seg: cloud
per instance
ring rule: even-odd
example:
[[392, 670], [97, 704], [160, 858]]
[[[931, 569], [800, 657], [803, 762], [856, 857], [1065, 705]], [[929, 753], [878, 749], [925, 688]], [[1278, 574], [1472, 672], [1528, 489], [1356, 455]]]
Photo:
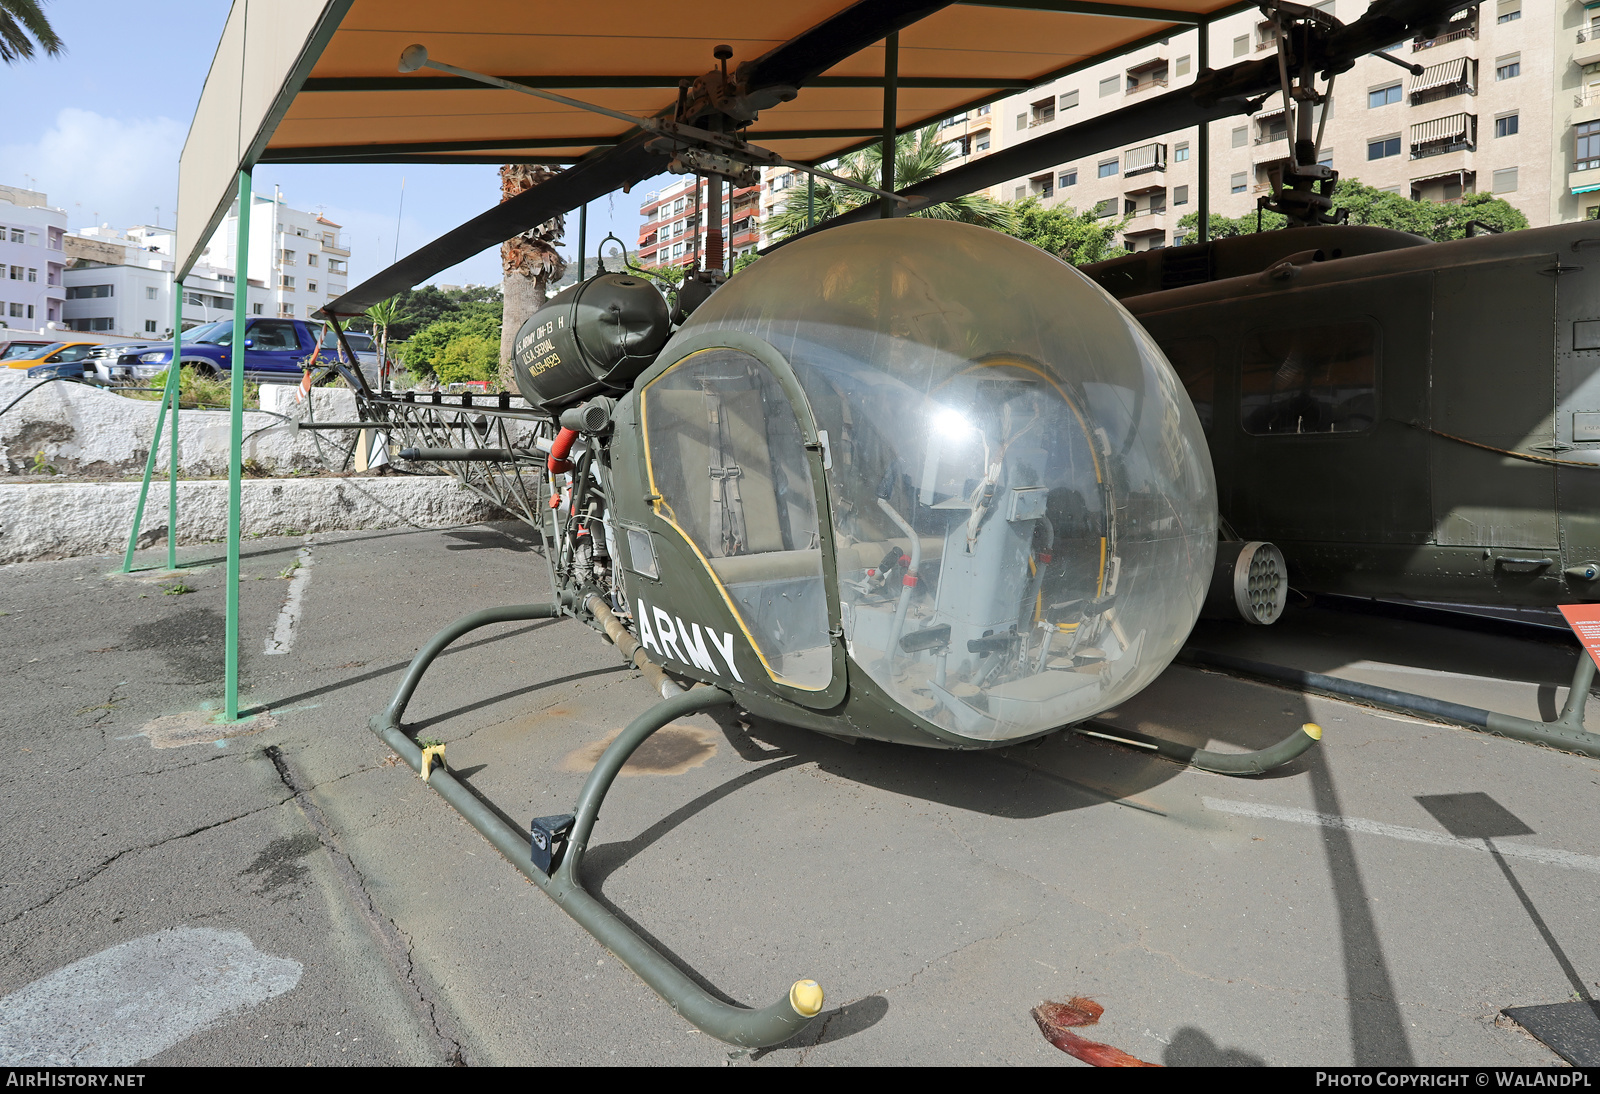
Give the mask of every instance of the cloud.
[[0, 181], [46, 192], [51, 204], [66, 210], [71, 230], [107, 222], [119, 227], [152, 222], [159, 206], [163, 224], [174, 226], [179, 156], [187, 127], [168, 117], [121, 119], [69, 106], [59, 111], [52, 126], [32, 143], [0, 145]]

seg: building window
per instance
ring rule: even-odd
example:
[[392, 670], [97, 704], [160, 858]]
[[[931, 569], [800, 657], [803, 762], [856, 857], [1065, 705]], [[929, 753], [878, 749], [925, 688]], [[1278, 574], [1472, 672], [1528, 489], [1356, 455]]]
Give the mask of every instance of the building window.
[[1188, 54], [1177, 58], [1174, 66], [1175, 76], [1180, 77], [1185, 76], [1189, 74], [1191, 67], [1191, 58]]
[[1515, 192], [1518, 187], [1518, 168], [1513, 167], [1493, 171], [1492, 183], [1493, 193], [1504, 193]]
[[35, 247], [39, 245], [39, 240], [38, 233], [30, 230], [27, 234], [27, 245]]
[[1239, 172], [1233, 174], [1230, 179], [1230, 192], [1235, 194], [1245, 192], [1247, 184], [1247, 176], [1245, 172]]
[[[17, 265], [13, 265], [9, 267], [10, 275], [10, 279], [20, 281], [24, 279], [24, 267]], [[73, 295], [69, 289], [68, 296], [70, 297]]]
[[281, 288], [287, 291], [294, 291], [296, 288], [296, 281], [294, 277], [285, 275], [280, 275], [280, 284]]
[[308, 281], [307, 290], [309, 292], [314, 293], [318, 291], [318, 283], [314, 281]]
[[1016, 114], [1015, 123], [1016, 130], [1023, 130], [1027, 128], [1027, 113]]
[[1059, 95], [1059, 109], [1065, 110], [1079, 106], [1079, 90], [1073, 90]]
[[1072, 170], [1061, 173], [1058, 181], [1061, 188], [1071, 187], [1077, 185], [1077, 169]]
[[991, 108], [988, 103], [977, 108], [974, 112], [977, 116], [985, 116], [990, 114]]
[[157, 287], [151, 286], [147, 286], [145, 289], [145, 296], [147, 300], [154, 300], [158, 299], [159, 291]]
[[144, 324], [144, 331], [147, 333], [156, 333], [157, 329], [157, 322], [154, 320], [146, 320]]
[[1497, 58], [1496, 63], [1496, 80], [1498, 81], [1514, 78], [1520, 75], [1520, 53]]
[[282, 250], [280, 259], [281, 265], [292, 266], [296, 264], [296, 251], [285, 249]]
[[1575, 127], [1575, 163], [1574, 170], [1579, 171], [1600, 168], [1600, 121], [1581, 124]]
[[1173, 192], [1173, 205], [1179, 205], [1187, 204], [1189, 199], [1189, 187], [1186, 185], [1175, 186]]
[[1099, 162], [1097, 169], [1097, 176], [1101, 178], [1109, 177], [1117, 175], [1119, 171], [1119, 160], [1115, 158]]
[[319, 264], [319, 255], [315, 253], [310, 253], [307, 257], [307, 264], [312, 267], [317, 267]]
[[1019, 201], [1025, 199], [1027, 195], [1027, 187], [1024, 185], [1015, 187], [1014, 192], [1014, 199]]
[[1368, 142], [1368, 160], [1372, 161], [1399, 155], [1401, 146], [1401, 140], [1399, 136], [1392, 136]]
[[1231, 146], [1235, 148], [1245, 147], [1247, 143], [1247, 127], [1241, 126], [1233, 129], [1231, 136]]
[[[67, 299], [92, 299], [109, 298], [114, 295], [114, 287], [108, 283], [100, 285], [84, 285], [68, 287], [65, 295]], [[21, 269], [14, 266], [13, 270]]]
[[1357, 322], [1258, 332], [1245, 339], [1241, 360], [1239, 421], [1246, 432], [1257, 436], [1356, 432], [1370, 428], [1375, 422], [1376, 337], [1372, 326]]
[[1249, 51], [1249, 35], [1243, 35], [1234, 38], [1232, 45], [1234, 57], [1244, 57]]
[[1519, 130], [1519, 115], [1514, 113], [1495, 119], [1495, 137], [1504, 137], [1517, 134]]
[[1097, 217], [1104, 218], [1110, 217], [1115, 215], [1117, 210], [1117, 199], [1113, 197], [1102, 200], [1097, 203], [1095, 210]]
[[1047, 174], [1030, 180], [1030, 189], [1035, 196], [1048, 199], [1054, 196], [1054, 181], [1051, 175]]
[[12, 228], [10, 231], [10, 242], [20, 244], [24, 242], [25, 238], [25, 231], [22, 229]]
[[35, 305], [29, 304], [26, 308], [26, 318], [31, 320], [35, 318]]
[[980, 131], [973, 136], [973, 147], [975, 151], [985, 151], [989, 149], [991, 145], [991, 132], [988, 128]]
[[36, 283], [38, 279], [37, 276], [37, 268], [28, 268], [26, 280], [31, 283]]
[[1173, 158], [1174, 162], [1187, 161], [1190, 157], [1190, 146], [1186, 141], [1175, 145], [1173, 151]]
[[1401, 101], [1402, 95], [1402, 85], [1398, 81], [1390, 85], [1369, 91], [1368, 96], [1368, 103], [1369, 109], [1385, 106]]
[[1521, 18], [1521, 12], [1522, 0], [1499, 0], [1497, 12], [1497, 24], [1505, 24]]
[[1121, 79], [1114, 75], [1101, 80], [1098, 85], [1098, 93], [1100, 97], [1105, 97], [1119, 93], [1121, 83]]
[[22, 318], [24, 314], [23, 304], [18, 303], [12, 303], [9, 305], [10, 311], [10, 316], [16, 318]]
[[264, 315], [264, 305], [260, 303], [256, 303], [252, 305], [252, 315]]

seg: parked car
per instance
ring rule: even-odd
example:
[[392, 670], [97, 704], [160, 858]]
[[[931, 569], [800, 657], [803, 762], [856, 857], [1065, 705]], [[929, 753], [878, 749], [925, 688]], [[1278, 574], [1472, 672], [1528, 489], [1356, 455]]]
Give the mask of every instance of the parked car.
[[6, 359], [3, 363], [11, 369], [28, 370], [40, 365], [51, 364], [78, 364], [81, 376], [84, 368], [83, 363], [88, 354], [98, 343], [63, 341], [48, 344], [40, 348], [33, 349], [19, 356]]
[[94, 374], [92, 369], [83, 361], [61, 361], [52, 363], [39, 364], [27, 369], [26, 375], [29, 380], [63, 379], [84, 380], [92, 378]]
[[[298, 382], [302, 363], [310, 357], [318, 342], [317, 326], [300, 320], [280, 318], [252, 318], [246, 323], [245, 376], [253, 380], [272, 382]], [[222, 320], [185, 331], [181, 343], [181, 367], [192, 367], [207, 375], [223, 375], [231, 373], [233, 320]], [[155, 343], [145, 352], [125, 353], [106, 365], [103, 375], [106, 380], [145, 380], [168, 369], [172, 358], [171, 342]], [[381, 364], [369, 336], [352, 332], [347, 334], [365, 378], [376, 387]], [[332, 330], [322, 333], [323, 357], [339, 351]]]
[[0, 362], [8, 362], [12, 359], [31, 358], [38, 351], [55, 344], [55, 341], [47, 338], [24, 338], [6, 340], [0, 339]]
[[138, 354], [162, 347], [164, 343], [156, 341], [141, 341], [135, 342], [107, 344], [98, 346], [91, 350], [86, 358], [86, 363], [93, 371], [97, 380], [108, 385], [118, 378], [113, 376], [114, 366], [121, 364], [127, 367], [120, 379], [124, 381], [134, 378], [132, 368], [137, 362]]

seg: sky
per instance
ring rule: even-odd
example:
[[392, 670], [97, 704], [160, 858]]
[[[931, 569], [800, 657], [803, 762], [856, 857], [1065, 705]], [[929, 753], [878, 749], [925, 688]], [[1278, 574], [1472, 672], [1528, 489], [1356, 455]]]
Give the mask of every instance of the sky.
[[[0, 182], [46, 192], [50, 204], [65, 209], [71, 231], [106, 222], [117, 228], [156, 223], [174, 228], [179, 157], [231, 0], [45, 0], [45, 13], [67, 46], [64, 55], [0, 66], [0, 97], [7, 124], [0, 132]], [[345, 228], [353, 286], [407, 254], [498, 202], [497, 168], [492, 165], [268, 165], [255, 169], [254, 191], [270, 196], [278, 186], [289, 207], [320, 212]], [[589, 213], [590, 252], [609, 229], [634, 246], [642, 196], [675, 180], [662, 176], [637, 185], [630, 196], [619, 193], [592, 203]], [[493, 248], [430, 279], [443, 284], [500, 282], [498, 249]], [[576, 250], [577, 216], [570, 217], [563, 253]]]

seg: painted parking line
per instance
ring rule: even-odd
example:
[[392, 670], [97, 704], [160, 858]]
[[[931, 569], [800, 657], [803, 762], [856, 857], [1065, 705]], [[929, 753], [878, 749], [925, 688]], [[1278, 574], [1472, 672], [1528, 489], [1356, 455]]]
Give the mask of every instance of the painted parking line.
[[127, 1066], [148, 1058], [211, 1026], [231, 1011], [253, 1006], [295, 988], [303, 970], [298, 961], [261, 953], [243, 932], [178, 927], [122, 943], [60, 969], [0, 999], [0, 1064], [19, 1066]]
[[[1204, 797], [1203, 801], [1206, 809], [1232, 815], [1276, 820], [1299, 824], [1341, 829], [1406, 841], [1485, 854], [1491, 853], [1483, 840], [1463, 839], [1436, 832], [1385, 823], [1363, 818], [1321, 813], [1305, 809]], [[1507, 858], [1517, 858], [1538, 863], [1600, 873], [1600, 857], [1496, 839], [1492, 848]]]
[[269, 655], [287, 654], [293, 646], [302, 609], [302, 600], [305, 588], [311, 578], [312, 554], [312, 543], [309, 536], [306, 543], [296, 555], [296, 568], [291, 579], [284, 604], [277, 618], [273, 634], [265, 643], [264, 654]]

